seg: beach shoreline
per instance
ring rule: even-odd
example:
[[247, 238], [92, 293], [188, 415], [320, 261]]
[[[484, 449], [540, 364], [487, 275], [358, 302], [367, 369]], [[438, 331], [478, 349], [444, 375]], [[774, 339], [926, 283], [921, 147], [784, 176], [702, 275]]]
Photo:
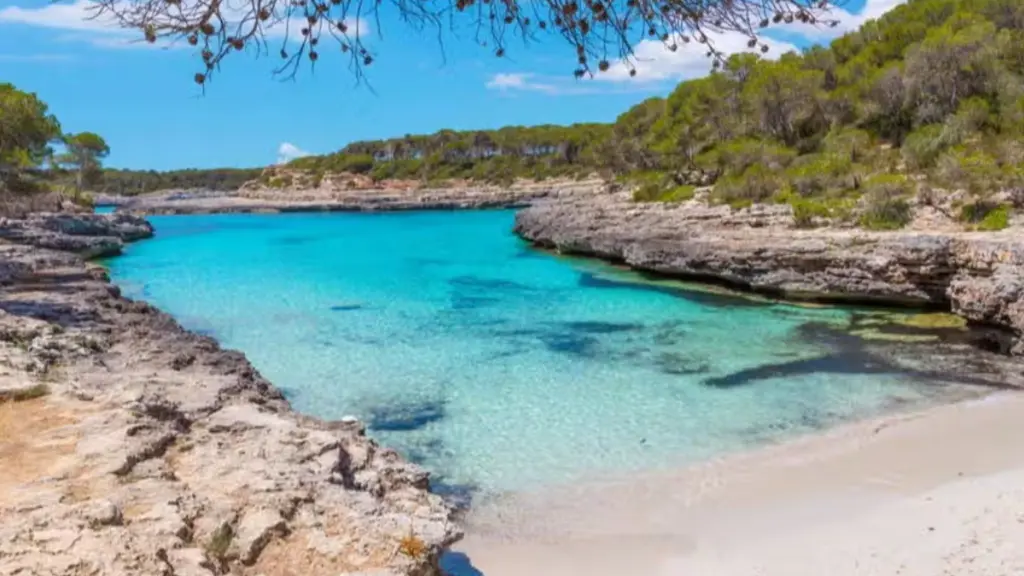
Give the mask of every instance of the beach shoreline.
[[595, 576], [619, 574], [626, 570], [655, 575], [714, 574], [723, 576], [845, 574], [1011, 574], [1024, 564], [1024, 549], [1013, 547], [1024, 535], [1024, 446], [1014, 440], [1024, 432], [1024, 396], [1009, 391], [854, 423], [674, 471], [653, 472], [515, 495], [471, 511], [466, 518], [467, 537], [453, 549], [486, 576], [589, 574]]

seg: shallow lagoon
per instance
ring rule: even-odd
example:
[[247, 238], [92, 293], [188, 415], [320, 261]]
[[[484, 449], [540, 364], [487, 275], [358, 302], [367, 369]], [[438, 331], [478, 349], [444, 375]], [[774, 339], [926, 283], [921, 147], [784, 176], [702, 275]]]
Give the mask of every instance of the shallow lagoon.
[[157, 238], [132, 245], [124, 256], [109, 261], [112, 275], [129, 296], [144, 298], [176, 316], [187, 327], [211, 334], [227, 346], [244, 351], [256, 367], [283, 390], [297, 409], [330, 419], [352, 414], [367, 421], [374, 436], [432, 470], [440, 490], [515, 490], [609, 473], [685, 464], [902, 406], [935, 401], [942, 389], [867, 352], [845, 332], [857, 310], [799, 307], [704, 291], [691, 291], [591, 262], [560, 258], [530, 249], [511, 234], [512, 211], [383, 214], [206, 215], [153, 217]]

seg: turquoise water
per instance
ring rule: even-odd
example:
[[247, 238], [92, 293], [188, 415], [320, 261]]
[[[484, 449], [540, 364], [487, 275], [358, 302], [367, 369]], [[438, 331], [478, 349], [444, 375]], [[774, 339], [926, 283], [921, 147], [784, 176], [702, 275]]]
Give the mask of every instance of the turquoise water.
[[679, 465], [885, 410], [897, 403], [928, 401], [935, 389], [865, 355], [836, 329], [850, 321], [849, 310], [800, 308], [632, 282], [640, 277], [591, 263], [558, 258], [532, 250], [510, 233], [514, 214], [506, 211], [448, 213], [153, 216], [157, 238], [132, 245], [124, 256], [110, 261], [112, 275], [128, 295], [146, 299], [175, 315], [185, 326], [212, 334], [227, 346], [243, 350], [262, 373], [282, 388], [297, 409], [330, 419], [352, 414], [368, 422], [373, 435], [434, 471], [439, 486], [491, 491], [526, 488], [617, 471]]

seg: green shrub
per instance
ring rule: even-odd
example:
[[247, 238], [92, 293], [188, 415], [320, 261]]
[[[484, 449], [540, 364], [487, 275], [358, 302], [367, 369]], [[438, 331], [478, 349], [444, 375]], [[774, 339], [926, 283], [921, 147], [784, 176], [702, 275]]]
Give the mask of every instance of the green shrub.
[[863, 184], [863, 189], [866, 194], [882, 195], [889, 197], [903, 197], [908, 196], [913, 193], [914, 189], [913, 183], [906, 177], [898, 174], [877, 174], [867, 179]]
[[770, 199], [784, 185], [778, 174], [761, 165], [750, 166], [741, 176], [732, 176], [719, 179], [713, 190], [713, 197], [716, 201], [728, 204], [735, 208], [741, 208]]
[[860, 225], [868, 229], [877, 230], [895, 230], [903, 227], [911, 221], [912, 213], [910, 205], [906, 198], [912, 193], [913, 187], [906, 177], [889, 174], [880, 174], [869, 179], [864, 183], [865, 197], [865, 206], [860, 218]]
[[1001, 230], [1007, 227], [1009, 223], [1010, 206], [1003, 204], [998, 204], [984, 199], [980, 199], [962, 206], [959, 215], [960, 220], [968, 224], [974, 225], [978, 230], [991, 231]]
[[854, 166], [852, 162], [844, 157], [831, 154], [813, 154], [797, 158], [784, 173], [788, 183], [797, 194], [804, 197], [810, 197], [820, 195], [831, 191], [840, 192], [858, 187], [858, 179], [854, 171]]
[[938, 162], [935, 173], [938, 179], [944, 186], [952, 188], [963, 188], [975, 194], [981, 194], [997, 190], [1001, 187], [1004, 177], [1003, 171], [995, 158], [983, 150], [971, 149], [963, 146], [959, 146], [943, 154]]
[[937, 124], [931, 124], [918, 129], [907, 136], [901, 148], [901, 153], [908, 166], [915, 169], [923, 169], [932, 166], [948, 145], [943, 136], [944, 126]]
[[835, 128], [826, 135], [823, 142], [823, 149], [825, 153], [837, 156], [851, 162], [859, 162], [865, 159], [872, 152], [873, 144], [871, 135], [863, 130], [852, 128]]
[[636, 189], [633, 194], [633, 200], [639, 202], [682, 202], [693, 198], [695, 194], [695, 187], [687, 185], [677, 186], [668, 188], [660, 183], [653, 182], [649, 182]]
[[695, 195], [696, 191], [696, 187], [689, 185], [681, 185], [670, 189], [662, 196], [661, 201], [670, 202], [681, 202], [691, 200]]
[[902, 228], [911, 221], [911, 212], [909, 203], [903, 199], [895, 198], [869, 197], [868, 205], [860, 218], [860, 225], [871, 230], [894, 230]]
[[759, 166], [772, 171], [784, 168], [797, 156], [797, 152], [780, 144], [769, 141], [745, 138], [721, 143], [713, 149], [703, 154], [696, 159], [696, 164], [704, 170], [728, 176], [744, 174], [751, 168]]
[[637, 202], [650, 202], [657, 201], [663, 192], [663, 187], [658, 183], [646, 183], [637, 188], [633, 193], [633, 200]]
[[992, 110], [990, 105], [984, 98], [972, 97], [961, 102], [955, 114], [947, 118], [945, 123], [947, 131], [946, 136], [947, 140], [961, 141], [972, 134], [977, 132], [989, 125], [992, 119]]
[[802, 198], [794, 198], [790, 203], [792, 208], [795, 225], [800, 228], [809, 228], [814, 227], [817, 223], [817, 219], [822, 218], [826, 219], [830, 217], [831, 212], [828, 206], [824, 203], [817, 200]]
[[1006, 205], [1002, 205], [989, 212], [981, 221], [977, 226], [979, 230], [988, 231], [994, 231], [1003, 230], [1009, 226], [1010, 207]]

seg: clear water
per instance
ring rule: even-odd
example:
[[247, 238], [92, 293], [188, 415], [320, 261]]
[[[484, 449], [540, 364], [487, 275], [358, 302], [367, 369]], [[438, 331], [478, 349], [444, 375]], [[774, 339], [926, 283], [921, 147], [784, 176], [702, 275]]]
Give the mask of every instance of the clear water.
[[129, 295], [144, 298], [175, 315], [185, 326], [213, 334], [226, 346], [241, 349], [266, 376], [282, 388], [297, 409], [330, 419], [352, 414], [368, 422], [374, 436], [428, 467], [443, 485], [491, 491], [526, 488], [609, 472], [686, 463], [888, 409], [896, 402], [922, 402], [934, 395], [933, 389], [891, 369], [873, 364], [827, 329], [846, 325], [852, 312], [751, 302], [727, 296], [683, 291], [592, 263], [562, 259], [532, 250], [511, 234], [511, 211], [449, 213], [166, 216], [152, 218], [158, 236], [131, 246], [126, 254], [109, 262], [113, 277]]

